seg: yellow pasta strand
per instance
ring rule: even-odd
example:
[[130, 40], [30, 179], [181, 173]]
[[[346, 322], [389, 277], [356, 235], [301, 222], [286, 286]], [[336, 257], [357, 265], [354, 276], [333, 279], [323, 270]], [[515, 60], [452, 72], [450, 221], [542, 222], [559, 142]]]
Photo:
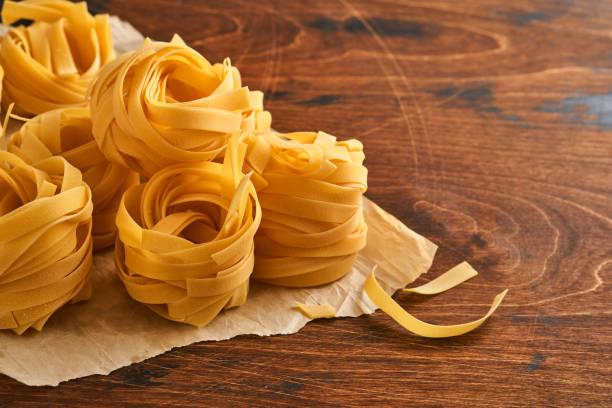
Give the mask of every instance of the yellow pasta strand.
[[86, 92], [90, 82], [102, 65], [114, 58], [111, 33], [108, 15], [92, 15], [88, 13], [86, 2], [74, 3], [62, 0], [26, 0], [17, 2], [6, 0], [2, 9], [2, 24], [9, 25], [21, 19], [34, 20], [33, 25], [11, 28], [0, 44], [0, 62], [5, 72], [2, 102], [5, 107], [14, 101], [16, 105], [16, 112], [25, 115], [38, 114], [61, 107], [84, 105]]
[[472, 268], [470, 264], [466, 262], [463, 262], [449, 270], [437, 278], [425, 284], [415, 288], [406, 288], [402, 290], [405, 291], [425, 295], [432, 295], [441, 293], [450, 289], [479, 274]]
[[92, 263], [91, 217], [92, 205], [90, 188], [82, 181], [81, 172], [61, 157], [53, 156], [29, 165], [17, 156], [5, 151], [0, 151], [0, 329], [11, 329], [20, 335], [31, 327], [40, 331], [52, 314], [64, 304], [89, 298], [91, 294], [89, 276]]
[[[3, 87], [2, 85], [4, 77], [4, 71], [1, 65], [0, 66], [0, 97], [2, 94]], [[4, 130], [1, 135], [4, 136]], [[0, 148], [4, 148], [4, 146], [0, 146]], [[0, 43], [1, 45], [1, 41]]]
[[[446, 326], [429, 324], [414, 317], [407, 312], [388, 295], [380, 286], [375, 277], [376, 265], [369, 276], [364, 285], [364, 290], [373, 303], [387, 314], [403, 327], [411, 332], [424, 337], [435, 338], [453, 337], [467, 333], [477, 328], [488, 319], [501, 303], [507, 292], [507, 289], [497, 295], [494, 300], [488, 312], [482, 318], [468, 323]], [[425, 289], [424, 292], [438, 293], [446, 287], [449, 288], [456, 285], [458, 280], [466, 280], [475, 275], [468, 268], [463, 267], [449, 271], [451, 276], [448, 280], [443, 274], [440, 280], [429, 288], [437, 286], [434, 290]], [[458, 275], [462, 275], [462, 278], [456, 279]], [[422, 292], [415, 291], [417, 294]]]
[[124, 194], [117, 216], [118, 237], [115, 250], [118, 273], [129, 295], [165, 318], [201, 327], [210, 322], [221, 310], [241, 305], [246, 301], [254, 260], [254, 236], [261, 220], [261, 208], [249, 174], [245, 176], [241, 171], [246, 145], [237, 142], [239, 133], [235, 133], [229, 143], [223, 164], [212, 162], [172, 165], [158, 172], [146, 183], [131, 188]]
[[54, 155], [60, 155], [82, 172], [84, 181], [91, 187], [94, 207], [93, 214], [93, 239], [94, 251], [113, 245], [115, 240], [115, 218], [118, 206], [124, 191], [130, 187], [139, 183], [139, 174], [121, 166], [107, 161], [100, 151], [91, 133], [91, 120], [88, 108], [62, 108], [47, 112], [25, 122], [9, 141], [7, 150], [17, 155], [30, 164]]
[[318, 305], [304, 304], [296, 301], [296, 306], [302, 314], [311, 319], [327, 318], [331, 318], [335, 317], [336, 313], [332, 306], [328, 304]]
[[268, 112], [263, 111], [263, 94], [259, 91], [251, 91], [242, 85], [239, 71], [226, 59], [223, 64], [212, 65], [201, 55], [176, 36], [170, 43], [146, 40], [138, 50], [124, 55], [104, 66], [90, 88], [93, 134], [104, 155], [111, 161], [148, 176], [165, 167], [179, 163], [196, 163], [222, 157], [230, 135], [236, 132], [269, 128], [271, 119]]
[[254, 181], [258, 188], [259, 198], [264, 212], [261, 226], [256, 237], [256, 254], [254, 279], [276, 285], [295, 287], [317, 286], [335, 281], [350, 271], [357, 253], [365, 246], [367, 231], [362, 212], [362, 195], [367, 187], [367, 169], [362, 165], [364, 157], [362, 144], [355, 140], [337, 141], [335, 137], [322, 132], [301, 132], [282, 134], [271, 132], [251, 132], [244, 138], [250, 144], [244, 168], [248, 171], [254, 170], [257, 174]]

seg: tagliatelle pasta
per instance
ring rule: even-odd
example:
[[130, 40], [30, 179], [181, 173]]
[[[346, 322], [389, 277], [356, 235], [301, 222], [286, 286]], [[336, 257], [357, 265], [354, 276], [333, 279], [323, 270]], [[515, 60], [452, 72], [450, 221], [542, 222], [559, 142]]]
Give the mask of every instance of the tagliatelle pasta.
[[357, 252], [365, 246], [367, 231], [362, 212], [362, 195], [367, 187], [367, 170], [363, 165], [364, 155], [362, 145], [358, 140], [337, 141], [335, 137], [322, 132], [301, 132], [282, 134], [271, 132], [251, 132], [245, 139], [249, 145], [245, 169], [257, 172], [254, 182], [258, 188], [259, 199], [263, 209], [262, 223], [256, 237], [256, 257], [253, 277], [257, 280], [276, 285], [298, 287], [318, 286], [334, 281], [345, 275], [351, 268]]
[[402, 291], [425, 295], [432, 295], [441, 293], [450, 289], [479, 274], [472, 268], [470, 264], [466, 262], [462, 262], [435, 279], [421, 286], [413, 288], [406, 288]]
[[108, 15], [92, 15], [88, 13], [86, 2], [74, 3], [63, 0], [26, 0], [19, 2], [5, 1], [2, 10], [2, 23], [6, 25], [14, 23], [21, 19], [34, 20], [30, 27], [20, 26], [10, 29], [0, 44], [0, 63], [5, 70], [4, 87], [2, 97], [3, 106], [7, 106], [13, 101], [16, 105], [16, 112], [20, 114], [37, 114], [61, 107], [84, 105], [86, 92], [91, 80], [102, 65], [114, 58], [114, 53]]
[[[2, 86], [4, 75], [4, 71], [1, 65], [0, 66], [0, 96], [2, 95], [2, 91], [3, 87]], [[0, 146], [0, 147], [4, 147], [2, 146]]]
[[0, 150], [0, 329], [11, 329], [20, 335], [30, 327], [40, 330], [54, 312], [64, 304], [89, 298], [91, 294], [89, 276], [92, 263], [91, 217], [92, 207], [90, 188], [82, 181], [81, 172], [59, 156], [50, 157], [31, 166], [15, 155]]
[[336, 312], [331, 305], [327, 304], [318, 305], [306, 304], [301, 303], [296, 301], [296, 306], [302, 314], [311, 319], [328, 318], [332, 318], [336, 316]]
[[117, 216], [118, 236], [115, 251], [118, 273], [129, 295], [165, 318], [201, 327], [207, 324], [223, 309], [241, 305], [246, 301], [254, 260], [254, 235], [260, 223], [262, 214], [256, 192], [249, 175], [244, 175], [241, 170], [246, 146], [238, 142], [236, 133], [229, 143], [223, 164], [211, 162], [172, 165], [158, 172], [146, 183], [130, 188], [123, 197]]
[[192, 163], [211, 160], [222, 156], [230, 135], [236, 132], [269, 128], [271, 119], [269, 113], [263, 110], [263, 93], [242, 86], [239, 71], [226, 59], [223, 64], [212, 65], [201, 55], [175, 36], [170, 43], [146, 40], [137, 51], [123, 55], [102, 68], [90, 90], [93, 133], [102, 151], [109, 160], [149, 176], [167, 166], [178, 163]]
[[[10, 153], [0, 152], [0, 329], [22, 333], [30, 327], [40, 330], [54, 311], [65, 303], [90, 297], [89, 275], [92, 246], [98, 249], [116, 242], [115, 257], [118, 275], [130, 296], [167, 319], [200, 327], [209, 323], [221, 310], [245, 303], [251, 277], [269, 284], [296, 287], [318, 286], [335, 281], [350, 271], [357, 253], [366, 245], [367, 227], [363, 219], [362, 196], [368, 185], [362, 144], [355, 140], [341, 141], [323, 132], [276, 133], [270, 130], [271, 116], [263, 107], [263, 93], [243, 87], [239, 71], [227, 59], [221, 64], [211, 64], [176, 35], [170, 43], [146, 40], [139, 49], [114, 60], [108, 16], [90, 16], [85, 4], [57, 0], [27, 0], [19, 3], [7, 1], [1, 14], [5, 24], [24, 18], [34, 20], [32, 26], [13, 28], [2, 41], [0, 52], [0, 79], [4, 106], [16, 104], [18, 115], [46, 112], [28, 121], [10, 141]], [[463, 325], [435, 326], [412, 317], [383, 291], [372, 272], [363, 289], [377, 305], [407, 329], [428, 338], [461, 335], [479, 326], [496, 310], [506, 292], [499, 294], [485, 317]], [[476, 275], [468, 264], [462, 264], [430, 283], [406, 290], [419, 294], [438, 294]], [[329, 304], [313, 305], [296, 302], [297, 308], [309, 318], [332, 318], [336, 312]], [[137, 186], [138, 173], [152, 178]]]
[[47, 112], [25, 122], [18, 132], [14, 133], [8, 143], [8, 151], [16, 154], [30, 164], [54, 155], [60, 155], [82, 172], [84, 181], [91, 187], [94, 207], [93, 214], [93, 234], [94, 250], [98, 250], [112, 245], [115, 240], [115, 218], [118, 206], [124, 191], [128, 188], [139, 183], [139, 174], [117, 164], [108, 162], [99, 149], [91, 133], [91, 120], [88, 108], [63, 108]]
[[[447, 326], [430, 324], [422, 321], [414, 317], [407, 312], [388, 295], [380, 286], [376, 280], [375, 275], [376, 265], [364, 285], [364, 290], [373, 303], [387, 314], [403, 327], [413, 333], [424, 337], [435, 338], [440, 338], [458, 336], [469, 332], [477, 328], [488, 319], [501, 303], [508, 290], [503, 291], [496, 296], [488, 312], [480, 319], [467, 323]], [[407, 290], [420, 294], [432, 294], [441, 293], [478, 274], [470, 265], [464, 262], [436, 279], [420, 287]]]

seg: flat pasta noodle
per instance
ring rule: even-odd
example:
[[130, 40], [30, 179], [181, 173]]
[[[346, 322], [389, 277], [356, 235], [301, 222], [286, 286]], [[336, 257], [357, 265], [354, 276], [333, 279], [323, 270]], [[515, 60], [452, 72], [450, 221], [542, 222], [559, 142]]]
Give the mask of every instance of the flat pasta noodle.
[[362, 196], [367, 187], [367, 170], [363, 165], [364, 156], [362, 144], [356, 140], [338, 141], [334, 136], [321, 132], [298, 132], [284, 134], [269, 132], [251, 132], [244, 137], [249, 146], [244, 167], [245, 171], [254, 171], [254, 180], [263, 210], [262, 224], [256, 236], [256, 253], [254, 279], [270, 284], [293, 287], [306, 287], [322, 285], [339, 279], [350, 271], [357, 253], [365, 246], [367, 233], [362, 210]]
[[101, 153], [91, 133], [91, 120], [88, 107], [80, 108], [61, 108], [44, 113], [26, 121], [18, 131], [12, 135], [8, 143], [8, 150], [29, 163], [33, 163], [54, 155], [60, 155], [82, 172], [84, 181], [89, 185], [92, 191], [93, 211], [93, 227], [92, 231], [94, 251], [114, 245], [116, 231], [115, 218], [118, 206], [124, 191], [139, 183], [139, 174], [122, 166], [108, 161]]
[[[2, 94], [2, 89], [3, 89], [2, 85], [4, 77], [4, 71], [1, 65], [0, 66], [0, 97]], [[4, 130], [2, 133], [2, 136], [4, 136]], [[4, 148], [4, 146], [0, 146], [0, 148]]]
[[478, 275], [477, 271], [472, 268], [470, 264], [466, 262], [462, 262], [449, 270], [435, 279], [418, 287], [412, 288], [404, 288], [403, 291], [426, 295], [432, 295], [442, 293]]
[[91, 288], [89, 279], [92, 262], [92, 205], [90, 188], [82, 180], [81, 172], [61, 157], [53, 156], [30, 165], [12, 153], [0, 150], [0, 329], [11, 329], [20, 335], [31, 327], [40, 331], [51, 315], [64, 304], [87, 299], [91, 296]]
[[[10, 118], [10, 113], [14, 108], [14, 103], [9, 105], [0, 131], [0, 150], [6, 150], [6, 136], [8, 125]], [[2, 87], [4, 75], [4, 70], [0, 64], [0, 94], [1, 96], [3, 87]]]
[[108, 15], [104, 14], [93, 16], [88, 12], [86, 2], [74, 3], [63, 0], [26, 0], [19, 2], [6, 0], [2, 9], [2, 24], [9, 25], [23, 18], [34, 22], [27, 27], [19, 26], [10, 29], [0, 42], [0, 62], [5, 72], [2, 103], [5, 107], [14, 101], [16, 105], [15, 112], [22, 115], [35, 115], [57, 108], [73, 106], [84, 106], [86, 92], [93, 77], [103, 65], [115, 57]]
[[146, 39], [138, 50], [125, 54], [103, 67], [94, 81], [89, 91], [93, 124], [93, 134], [104, 155], [111, 161], [134, 170], [148, 177], [164, 167], [179, 163], [196, 163], [222, 157], [231, 133], [260, 129], [269, 129], [271, 120], [270, 114], [263, 110], [263, 93], [243, 87], [239, 71], [227, 59], [221, 64], [211, 64], [199, 53], [186, 45], [176, 34], [171, 42], [157, 42]]
[[155, 174], [148, 182], [131, 188], [124, 194], [117, 216], [118, 235], [115, 250], [116, 262], [119, 276], [130, 296], [167, 319], [200, 327], [209, 323], [221, 310], [241, 305], [246, 301], [254, 260], [254, 235], [260, 223], [262, 214], [256, 191], [248, 174], [244, 175], [241, 170], [246, 146], [237, 142], [237, 132], [230, 140], [223, 164], [211, 162], [172, 165]]
[[296, 306], [300, 312], [310, 319], [331, 318], [335, 318], [336, 312], [332, 306], [328, 304], [314, 305], [301, 303], [296, 301]]
[[[507, 289], [497, 295], [496, 296], [488, 312], [481, 318], [471, 322], [454, 325], [436, 325], [424, 322], [411, 315], [392, 299], [382, 288], [377, 281], [375, 275], [376, 266], [375, 265], [364, 285], [364, 291], [376, 306], [382, 310], [403, 327], [409, 331], [422, 337], [435, 338], [441, 338], [457, 336], [467, 333], [477, 328], [485, 322], [495, 311], [502, 301], [508, 290]], [[427, 287], [428, 283], [413, 292], [417, 293], [429, 292], [426, 294], [435, 294], [455, 286], [460, 283], [474, 276], [474, 271], [468, 264], [464, 263], [458, 268], [454, 268], [448, 272], [449, 276], [442, 275], [438, 280], [430, 281], [434, 284]]]

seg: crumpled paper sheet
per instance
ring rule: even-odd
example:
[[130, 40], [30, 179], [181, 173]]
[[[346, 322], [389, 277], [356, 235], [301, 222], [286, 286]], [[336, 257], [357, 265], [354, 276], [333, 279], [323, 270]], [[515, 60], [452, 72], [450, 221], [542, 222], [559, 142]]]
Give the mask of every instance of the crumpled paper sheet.
[[[369, 228], [366, 247], [359, 253], [351, 272], [335, 283], [321, 287], [305, 289], [280, 288], [252, 282], [247, 302], [243, 306], [222, 312], [207, 327], [197, 328], [165, 320], [130, 298], [116, 275], [112, 249], [95, 254], [92, 275], [94, 290], [92, 300], [65, 306], [54, 314], [40, 333], [30, 330], [20, 337], [9, 331], [0, 331], [0, 372], [29, 385], [57, 385], [63, 381], [95, 374], [107, 374], [114, 370], [163, 353], [173, 348], [207, 340], [225, 340], [241, 334], [271, 335], [295, 333], [310, 320], [295, 309], [295, 301], [314, 304], [330, 304], [337, 312], [337, 317], [356, 316], [373, 313], [376, 308], [363, 291], [363, 285], [373, 265], [378, 263], [377, 278], [388, 294], [410, 283], [430, 268], [437, 246], [411, 230], [371, 201], [364, 197], [364, 216]], [[113, 17], [112, 25], [116, 49], [126, 51], [137, 47], [144, 38], [132, 26]]]

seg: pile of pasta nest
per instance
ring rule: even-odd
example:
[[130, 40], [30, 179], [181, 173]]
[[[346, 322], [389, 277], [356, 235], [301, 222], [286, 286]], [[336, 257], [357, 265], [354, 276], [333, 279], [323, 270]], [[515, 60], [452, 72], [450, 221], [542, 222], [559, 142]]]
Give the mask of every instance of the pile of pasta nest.
[[[138, 50], [115, 57], [108, 15], [90, 15], [85, 4], [58, 0], [5, 1], [1, 18], [5, 26], [26, 18], [32, 25], [12, 27], [0, 42], [2, 105], [8, 116], [23, 121], [20, 129], [9, 137], [4, 135], [0, 155], [0, 329], [11, 329], [20, 335], [30, 327], [40, 331], [53, 313], [63, 305], [88, 299], [96, 288], [91, 287], [92, 252], [113, 246], [118, 276], [131, 297], [166, 319], [202, 327], [224, 309], [245, 304], [251, 280], [289, 287], [308, 287], [328, 284], [349, 273], [357, 253], [365, 246], [367, 231], [362, 209], [362, 196], [368, 185], [362, 144], [354, 139], [341, 141], [323, 132], [277, 133], [271, 129], [271, 114], [265, 110], [263, 93], [244, 86], [238, 69], [227, 60], [214, 65], [176, 36], [169, 43], [145, 40]], [[318, 313], [305, 305], [305, 312]]]

